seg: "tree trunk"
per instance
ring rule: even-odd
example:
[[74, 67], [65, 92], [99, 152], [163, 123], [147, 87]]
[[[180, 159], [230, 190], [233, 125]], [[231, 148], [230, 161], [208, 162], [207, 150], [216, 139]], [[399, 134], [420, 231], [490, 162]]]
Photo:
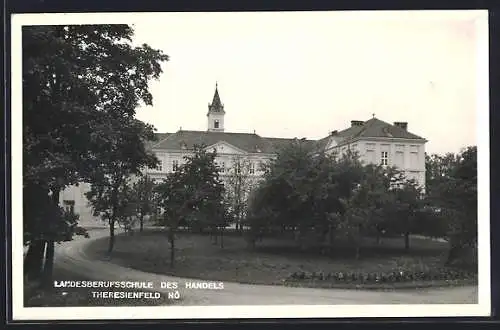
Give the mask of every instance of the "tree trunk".
[[35, 240], [30, 242], [28, 250], [24, 260], [24, 274], [27, 275], [29, 280], [36, 280], [40, 279], [43, 265], [44, 254], [45, 250], [45, 241], [39, 240]]
[[170, 234], [170, 265], [173, 269], [174, 266], [175, 256], [175, 234], [176, 233], [172, 232]]
[[[45, 261], [43, 265], [42, 281], [42, 285], [46, 287], [50, 286], [52, 280], [54, 260], [54, 251], [55, 245], [54, 238], [43, 243], [43, 245], [46, 246]], [[58, 187], [52, 188], [52, 202], [57, 208], [59, 205], [60, 193], [61, 189]], [[59, 218], [60, 219], [54, 219], [52, 220], [58, 222], [63, 220]], [[53, 236], [59, 233], [51, 233]]]
[[114, 245], [115, 239], [115, 233], [114, 229], [115, 225], [115, 221], [114, 219], [109, 221], [109, 231], [110, 235], [109, 238], [108, 253], [109, 255], [112, 253]]
[[140, 232], [143, 232], [144, 224], [144, 215], [141, 211], [140, 220]]
[[215, 245], [219, 244], [218, 243], [218, 235], [217, 235], [215, 227], [212, 227], [212, 231], [213, 232], [212, 234], [214, 240], [213, 243]]
[[224, 248], [224, 243], [223, 239], [224, 235], [224, 229], [225, 228], [221, 227], [220, 232], [220, 247], [223, 248]]
[[407, 253], [410, 249], [410, 233], [408, 232], [407, 231], [404, 235], [405, 246], [405, 250]]
[[43, 278], [42, 283], [43, 287], [48, 288], [49, 288], [52, 282], [53, 269], [54, 261], [54, 256], [55, 242], [53, 241], [47, 241], [46, 256], [43, 271]]

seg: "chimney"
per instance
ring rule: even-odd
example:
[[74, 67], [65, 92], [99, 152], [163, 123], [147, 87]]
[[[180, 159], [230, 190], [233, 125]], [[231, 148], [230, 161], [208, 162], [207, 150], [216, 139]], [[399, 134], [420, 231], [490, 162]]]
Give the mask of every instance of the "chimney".
[[333, 136], [334, 136], [338, 134], [338, 130], [335, 130], [331, 132], [330, 135]]
[[361, 126], [365, 123], [363, 121], [355, 120], [351, 120], [351, 127], [357, 126]]
[[394, 122], [394, 126], [400, 127], [401, 128], [406, 131], [407, 131], [408, 123], [406, 122]]

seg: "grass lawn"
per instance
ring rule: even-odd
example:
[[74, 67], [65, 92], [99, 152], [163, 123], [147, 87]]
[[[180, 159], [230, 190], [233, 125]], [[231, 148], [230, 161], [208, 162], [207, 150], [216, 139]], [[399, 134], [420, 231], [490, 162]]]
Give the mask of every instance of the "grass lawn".
[[[122, 306], [155, 306], [172, 304], [172, 300], [168, 300], [163, 295], [158, 299], [115, 299], [93, 298], [91, 291], [113, 291], [100, 288], [95, 289], [85, 288], [62, 288], [38, 289], [33, 283], [25, 285], [24, 294], [24, 303], [25, 307], [68, 307], [113, 306], [117, 307]], [[54, 281], [84, 281], [88, 279], [60, 269], [54, 269]], [[134, 292], [134, 289], [115, 289], [116, 291], [129, 292]]]
[[[323, 256], [316, 251], [310, 250], [301, 251], [292, 240], [264, 238], [263, 242], [257, 242], [255, 249], [249, 248], [245, 240], [238, 236], [224, 236], [224, 249], [217, 245], [213, 245], [208, 235], [181, 233], [177, 235], [175, 268], [170, 267], [170, 247], [165, 232], [148, 230], [141, 233], [136, 233], [132, 236], [118, 235], [111, 260], [106, 255], [108, 239], [104, 238], [97, 240], [88, 246], [86, 253], [93, 258], [105, 260], [124, 266], [148, 272], [200, 279], [258, 284], [283, 284], [283, 280], [294, 272], [390, 272], [402, 269], [407, 270], [424, 271], [432, 268], [443, 267], [447, 254], [447, 243], [421, 238], [411, 238], [411, 253], [404, 253], [404, 238], [384, 238], [379, 245], [372, 239], [366, 239], [360, 260], [355, 260], [351, 251], [341, 247], [335, 248], [335, 255]], [[302, 284], [306, 286], [325, 286], [324, 284], [311, 282]]]

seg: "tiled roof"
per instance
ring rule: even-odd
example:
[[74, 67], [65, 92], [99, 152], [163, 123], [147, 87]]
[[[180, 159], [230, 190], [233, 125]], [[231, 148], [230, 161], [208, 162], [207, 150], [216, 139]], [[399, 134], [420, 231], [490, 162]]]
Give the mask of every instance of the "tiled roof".
[[274, 148], [273, 144], [256, 134], [242, 133], [233, 133], [204, 131], [191, 131], [181, 130], [170, 135], [152, 147], [155, 149], [161, 149], [180, 150], [184, 147], [188, 149], [192, 149], [194, 145], [201, 145], [203, 144], [207, 146], [215, 144], [220, 141], [224, 141], [238, 148], [250, 153], [274, 153]]
[[155, 135], [157, 139], [156, 141], [146, 141], [145, 146], [146, 144], [146, 148], [150, 148], [154, 145], [159, 143], [160, 142], [172, 133], [155, 133]]
[[[280, 148], [293, 141], [295, 139], [275, 138], [270, 138], [262, 137], [256, 134], [246, 133], [235, 133], [204, 131], [188, 131], [182, 130], [172, 134], [158, 142], [152, 147], [155, 149], [161, 149], [180, 150], [184, 147], [187, 149], [192, 149], [194, 145], [199, 145], [203, 144], [207, 146], [215, 144], [220, 141], [224, 141], [248, 153], [274, 153]], [[316, 141], [306, 140], [313, 145]]]
[[327, 147], [328, 143], [330, 140], [331, 136], [328, 136], [326, 137], [316, 141], [315, 145], [315, 149], [318, 150], [323, 150]]
[[402, 128], [388, 123], [383, 121], [376, 118], [373, 118], [364, 122], [358, 126], [352, 126], [344, 130], [338, 132], [334, 135], [340, 138], [340, 143], [344, 143], [354, 139], [361, 138], [381, 137], [390, 138], [399, 138], [421, 140], [426, 140], [421, 137], [409, 132]]
[[[277, 138], [263, 137], [273, 145], [275, 149], [278, 149], [286, 146], [293, 142], [296, 138]], [[316, 145], [317, 141], [313, 140], [305, 140], [307, 146], [313, 147]]]
[[[208, 146], [224, 141], [248, 153], [274, 153], [279, 149], [294, 141], [294, 138], [278, 138], [262, 137], [256, 134], [246, 133], [234, 133], [222, 132], [181, 130], [175, 133], [157, 133], [158, 140], [151, 145], [151, 148], [156, 149], [183, 150], [183, 148], [192, 149], [195, 144], [199, 145], [203, 144]], [[391, 138], [400, 138], [420, 140], [424, 139], [397, 126], [387, 123], [376, 118], [372, 118], [358, 126], [352, 126], [335, 134], [339, 139], [338, 143], [342, 144], [358, 138], [382, 137]], [[305, 140], [309, 145], [317, 150], [324, 150], [330, 140], [331, 136], [328, 136], [319, 140]]]

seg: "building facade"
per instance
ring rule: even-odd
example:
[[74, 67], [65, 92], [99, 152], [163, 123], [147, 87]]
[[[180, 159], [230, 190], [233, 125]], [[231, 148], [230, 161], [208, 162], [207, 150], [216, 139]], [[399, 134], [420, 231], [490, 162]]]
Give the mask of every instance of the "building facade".
[[[160, 162], [158, 167], [144, 169], [147, 175], [156, 180], [160, 180], [166, 177], [168, 173], [172, 172], [185, 161], [184, 157], [190, 155], [195, 145], [206, 145], [208, 150], [215, 150], [217, 154], [216, 161], [221, 170], [221, 178], [226, 181], [236, 162], [245, 162], [248, 166], [248, 174], [252, 183], [257, 183], [262, 175], [261, 165], [273, 158], [280, 147], [291, 143], [296, 139], [262, 137], [254, 133], [236, 133], [226, 132], [224, 120], [225, 110], [216, 84], [215, 91], [212, 102], [208, 104], [207, 121], [207, 129], [203, 131], [185, 130], [181, 129], [174, 133], [158, 133], [158, 141], [148, 146], [156, 155]], [[357, 152], [364, 163], [373, 163], [397, 167], [403, 170], [408, 178], [412, 178], [425, 188], [425, 146], [426, 140], [408, 131], [408, 124], [403, 122], [397, 122], [389, 124], [374, 117], [366, 121], [353, 120], [349, 128], [339, 131], [334, 131], [328, 136], [319, 140], [305, 140], [320, 152], [343, 154], [349, 149]], [[66, 207], [71, 208], [80, 215], [80, 222], [82, 226], [103, 225], [100, 221], [93, 216], [84, 194], [91, 187], [86, 183], [66, 188], [61, 195], [61, 203]]]
[[395, 122], [391, 125], [374, 117], [365, 122], [361, 121], [353, 120], [350, 127], [341, 131], [334, 131], [327, 137], [318, 142], [322, 145], [322, 149], [327, 153], [334, 153], [341, 155], [350, 150], [358, 153], [361, 161], [366, 164], [379, 164], [387, 166], [394, 166], [403, 171], [407, 179], [412, 179], [416, 181], [422, 189], [425, 189], [425, 145], [427, 140], [408, 131], [408, 123], [404, 122]]

